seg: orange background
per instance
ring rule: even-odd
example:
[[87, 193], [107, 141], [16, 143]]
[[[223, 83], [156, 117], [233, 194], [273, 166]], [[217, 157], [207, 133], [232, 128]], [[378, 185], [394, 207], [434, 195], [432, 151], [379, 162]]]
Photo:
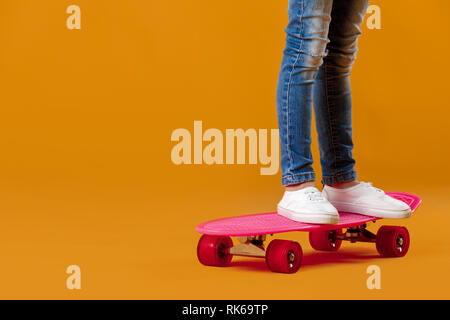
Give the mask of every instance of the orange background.
[[[448, 298], [450, 256], [448, 186], [449, 177], [449, 56], [450, 3], [444, 0], [414, 1], [371, 1], [380, 6], [382, 30], [368, 30], [364, 22], [359, 52], [352, 77], [355, 154], [359, 178], [384, 189], [405, 191], [421, 195], [424, 202], [412, 219], [398, 222], [408, 227], [413, 238], [409, 254], [403, 259], [379, 259], [373, 244], [344, 244], [339, 253], [316, 253], [309, 247], [306, 233], [287, 233], [278, 237], [297, 240], [304, 246], [304, 265], [296, 275], [286, 275], [267, 272], [264, 260], [237, 258], [230, 268], [203, 267], [196, 261], [196, 224], [210, 219], [241, 214], [274, 211], [282, 193], [280, 175], [260, 176], [260, 165], [174, 165], [170, 160], [172, 130], [185, 127], [193, 133], [193, 120], [203, 120], [203, 129], [277, 128], [275, 105], [276, 83], [284, 45], [287, 1], [210, 1], [0, 0], [0, 149], [0, 298], [64, 298], [207, 299], [426, 298]], [[73, 264], [81, 266], [82, 290], [66, 290], [66, 267]], [[381, 266], [382, 290], [366, 289], [366, 267], [372, 263]], [[66, 29], [66, 8], [73, 3], [81, 6], [82, 30]], [[317, 146], [314, 141], [315, 170], [320, 175]]]

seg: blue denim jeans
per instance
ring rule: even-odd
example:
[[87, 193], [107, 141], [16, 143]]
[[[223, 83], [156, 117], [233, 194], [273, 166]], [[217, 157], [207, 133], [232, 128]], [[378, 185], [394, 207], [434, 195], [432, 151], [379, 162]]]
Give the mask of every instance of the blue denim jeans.
[[352, 156], [353, 143], [352, 138], [350, 72], [357, 53], [357, 40], [361, 32], [360, 26], [363, 21], [369, 0], [289, 0], [288, 7], [289, 21], [286, 29], [287, 37], [277, 87], [277, 111], [280, 139], [282, 182], [284, 186], [315, 180], [315, 174], [312, 167], [311, 132], [312, 106], [314, 107], [322, 171], [322, 183], [330, 185], [335, 183], [356, 180], [356, 173], [354, 169], [355, 161]]

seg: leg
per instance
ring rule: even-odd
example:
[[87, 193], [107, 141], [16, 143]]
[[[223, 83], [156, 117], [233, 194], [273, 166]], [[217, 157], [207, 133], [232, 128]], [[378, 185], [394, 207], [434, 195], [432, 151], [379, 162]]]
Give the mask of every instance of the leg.
[[311, 124], [313, 89], [315, 75], [323, 61], [328, 40], [328, 31], [331, 18], [331, 12], [333, 0], [289, 0], [289, 21], [286, 30], [287, 35], [285, 48], [279, 75], [277, 90], [277, 112], [280, 137], [282, 184], [286, 186], [316, 180], [312, 167], [313, 160], [310, 148], [311, 140]]
[[328, 53], [316, 76], [316, 82], [314, 86], [314, 107], [319, 143], [320, 154], [323, 176], [322, 183], [329, 185], [356, 180], [356, 173], [354, 169], [355, 161], [352, 156], [353, 143], [352, 138], [351, 96], [350, 73], [357, 51], [357, 40], [361, 32], [360, 26], [363, 21], [369, 0], [334, 0], [331, 15], [331, 21], [329, 31], [329, 37], [330, 41], [327, 46]]
[[405, 218], [411, 216], [411, 209], [406, 203], [388, 196], [380, 189], [373, 187], [371, 183], [359, 182], [347, 188], [336, 188], [330, 185], [356, 180], [356, 173], [354, 169], [355, 162], [352, 157], [353, 144], [352, 139], [350, 75], [352, 65], [356, 57], [357, 47], [357, 40], [361, 32], [360, 26], [363, 20], [368, 4], [368, 0], [334, 0], [331, 15], [332, 19], [329, 31], [328, 55], [316, 76], [316, 83], [314, 89], [314, 108], [316, 116], [322, 167], [324, 188], [322, 194], [337, 210], [385, 218]]

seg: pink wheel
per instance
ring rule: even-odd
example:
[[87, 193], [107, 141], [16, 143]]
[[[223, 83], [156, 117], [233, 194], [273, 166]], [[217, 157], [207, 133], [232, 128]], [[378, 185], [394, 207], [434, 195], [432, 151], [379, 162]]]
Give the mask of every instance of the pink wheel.
[[389, 257], [401, 257], [405, 256], [409, 248], [410, 242], [410, 238], [408, 230], [404, 227], [392, 226], [381, 226], [377, 233], [376, 240], [376, 246], [377, 250], [382, 256]]
[[311, 245], [313, 249], [321, 251], [337, 251], [340, 247], [343, 241], [337, 238], [338, 235], [342, 235], [342, 229], [337, 229], [335, 230], [317, 231], [313, 231], [309, 233], [309, 240]]
[[266, 250], [266, 263], [268, 267], [272, 272], [287, 273], [295, 273], [300, 267], [302, 260], [303, 253], [300, 244], [294, 241], [282, 240], [272, 240]]
[[233, 255], [229, 253], [229, 249], [234, 245], [230, 237], [225, 236], [221, 236], [203, 235], [200, 239], [198, 243], [197, 250], [197, 256], [199, 261], [203, 264], [209, 266], [218, 266], [222, 267], [230, 264]]

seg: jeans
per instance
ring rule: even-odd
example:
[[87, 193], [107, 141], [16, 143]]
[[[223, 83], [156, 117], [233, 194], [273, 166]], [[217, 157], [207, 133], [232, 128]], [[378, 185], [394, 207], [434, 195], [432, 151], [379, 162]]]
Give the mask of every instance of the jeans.
[[289, 0], [288, 7], [289, 22], [286, 31], [286, 43], [278, 80], [276, 97], [278, 122], [280, 137], [282, 184], [284, 186], [315, 180], [315, 174], [312, 167], [311, 132], [312, 106], [314, 107], [322, 171], [322, 183], [329, 185], [340, 182], [356, 180], [355, 161], [352, 156], [353, 143], [352, 134], [350, 72], [357, 53], [357, 40], [361, 32], [360, 26], [363, 21], [369, 0]]

